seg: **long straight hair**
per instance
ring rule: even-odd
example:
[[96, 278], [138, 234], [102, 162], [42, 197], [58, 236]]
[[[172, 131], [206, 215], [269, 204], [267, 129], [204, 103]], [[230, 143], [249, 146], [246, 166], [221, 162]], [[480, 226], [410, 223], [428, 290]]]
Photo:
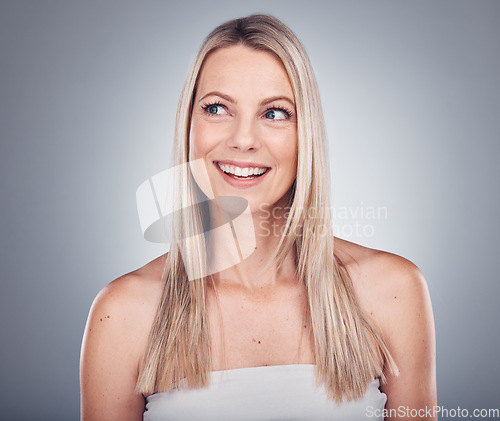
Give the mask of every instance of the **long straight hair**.
[[[208, 55], [218, 49], [241, 44], [252, 49], [270, 52], [280, 59], [288, 74], [296, 101], [298, 154], [296, 179], [294, 183], [290, 209], [280, 241], [272, 259], [280, 265], [291, 250], [295, 252], [297, 277], [305, 285], [307, 296], [307, 314], [311, 322], [314, 345], [316, 381], [325, 385], [330, 398], [336, 401], [357, 399], [365, 394], [369, 383], [378, 376], [384, 380], [383, 369], [395, 374], [397, 369], [383, 339], [361, 310], [346, 268], [335, 253], [329, 202], [328, 168], [326, 163], [324, 124], [319, 94], [313, 70], [304, 48], [291, 30], [276, 18], [266, 15], [253, 15], [224, 23], [211, 32], [203, 43], [185, 82], [178, 105], [174, 148], [174, 165], [188, 163], [191, 116], [198, 78], [204, 62]], [[211, 364], [210, 341], [205, 304], [206, 285], [205, 268], [205, 249], [202, 238], [193, 234], [201, 232], [202, 220], [195, 207], [188, 205], [195, 203], [196, 187], [189, 173], [184, 172], [176, 184], [180, 188], [175, 198], [180, 201], [173, 225], [174, 237], [163, 275], [165, 286], [140, 367], [136, 390], [138, 393], [149, 394], [177, 387], [183, 382], [190, 388], [207, 386], [210, 382]]]

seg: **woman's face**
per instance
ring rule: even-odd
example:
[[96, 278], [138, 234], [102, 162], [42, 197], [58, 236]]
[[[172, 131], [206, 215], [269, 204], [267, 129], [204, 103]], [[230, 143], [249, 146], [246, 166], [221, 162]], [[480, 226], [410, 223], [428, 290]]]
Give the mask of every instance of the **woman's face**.
[[244, 46], [232, 46], [217, 50], [208, 56], [201, 71], [193, 107], [190, 134], [189, 160], [204, 159], [212, 188], [215, 196], [240, 196], [248, 200], [252, 211], [268, 209], [273, 206], [285, 206], [296, 174], [297, 158], [297, 125], [294, 94], [287, 73], [281, 61], [269, 52], [253, 50]]

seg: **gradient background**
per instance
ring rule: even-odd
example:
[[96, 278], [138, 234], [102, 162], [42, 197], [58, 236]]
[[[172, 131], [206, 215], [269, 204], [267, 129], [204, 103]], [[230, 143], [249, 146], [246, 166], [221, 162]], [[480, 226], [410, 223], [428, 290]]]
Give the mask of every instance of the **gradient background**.
[[[290, 26], [304, 43], [316, 71], [325, 111], [335, 206], [358, 210], [357, 217], [338, 217], [339, 236], [372, 247], [399, 253], [416, 263], [427, 277], [436, 320], [439, 404], [449, 408], [488, 408], [500, 406], [499, 319], [499, 216], [500, 1], [286, 1], [244, 3], [209, 1], [176, 4], [163, 1], [0, 1], [1, 258], [1, 418], [12, 420], [77, 420], [79, 416], [78, 368], [81, 339], [90, 304], [99, 290], [111, 280], [142, 265], [165, 251], [164, 247], [146, 243], [141, 236], [135, 204], [135, 189], [148, 177], [168, 167], [177, 99], [186, 73], [203, 38], [220, 22], [255, 12], [271, 12]], [[387, 217], [371, 219], [359, 212], [372, 207], [386, 209]], [[356, 222], [366, 229], [358, 235], [352, 230]]]

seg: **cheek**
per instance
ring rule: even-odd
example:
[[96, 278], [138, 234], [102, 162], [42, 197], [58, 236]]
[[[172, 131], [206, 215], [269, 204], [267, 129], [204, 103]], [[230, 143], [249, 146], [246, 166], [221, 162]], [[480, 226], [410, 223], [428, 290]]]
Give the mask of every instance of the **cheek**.
[[211, 132], [210, 128], [202, 122], [193, 117], [191, 124], [189, 139], [189, 161], [196, 159], [203, 158], [209, 151], [213, 149], [216, 143], [216, 136]]
[[192, 119], [189, 137], [189, 160], [192, 161], [199, 158], [203, 155], [203, 143], [204, 145], [203, 136], [203, 131], [200, 127], [199, 123], [194, 119]]
[[290, 168], [296, 168], [297, 160], [297, 138], [295, 134], [287, 134], [281, 138], [276, 151], [277, 155], [282, 163], [280, 166]]

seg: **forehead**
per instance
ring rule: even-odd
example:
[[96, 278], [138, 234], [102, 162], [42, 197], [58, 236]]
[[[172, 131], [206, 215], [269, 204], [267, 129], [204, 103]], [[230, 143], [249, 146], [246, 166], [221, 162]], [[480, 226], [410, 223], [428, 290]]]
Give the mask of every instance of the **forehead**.
[[198, 83], [197, 97], [200, 97], [211, 91], [221, 91], [231, 96], [240, 94], [244, 95], [261, 96], [267, 97], [284, 95], [293, 99], [293, 90], [284, 66], [278, 57], [267, 51], [255, 50], [245, 46], [238, 45], [219, 49], [210, 54], [206, 59], [201, 70]]

